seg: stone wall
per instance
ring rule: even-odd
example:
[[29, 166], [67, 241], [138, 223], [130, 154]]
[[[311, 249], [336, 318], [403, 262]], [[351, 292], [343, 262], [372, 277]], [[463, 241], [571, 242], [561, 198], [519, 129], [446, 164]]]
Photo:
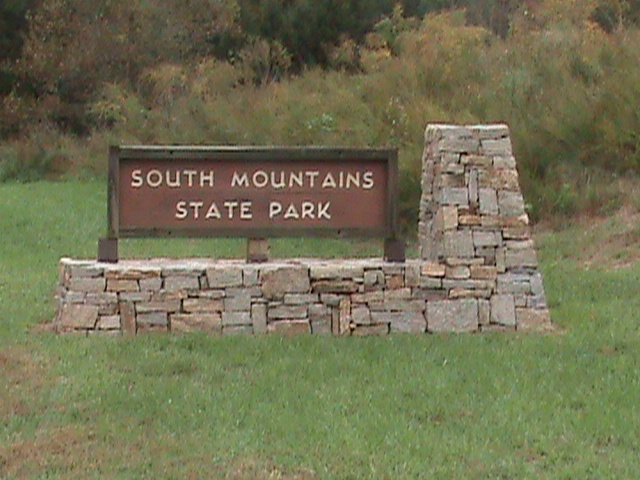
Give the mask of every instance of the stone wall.
[[186, 332], [200, 330], [215, 334], [289, 334], [378, 335], [391, 333], [464, 332], [506, 330], [541, 331], [551, 326], [544, 290], [519, 183], [508, 130], [505, 125], [468, 127], [435, 125], [426, 128], [419, 230], [421, 258], [400, 263], [390, 263], [375, 259], [339, 260], [300, 259], [254, 264], [229, 260], [166, 260], [122, 261], [116, 264], [62, 258], [57, 298], [59, 304], [54, 326], [63, 333], [116, 335], [152, 332]]

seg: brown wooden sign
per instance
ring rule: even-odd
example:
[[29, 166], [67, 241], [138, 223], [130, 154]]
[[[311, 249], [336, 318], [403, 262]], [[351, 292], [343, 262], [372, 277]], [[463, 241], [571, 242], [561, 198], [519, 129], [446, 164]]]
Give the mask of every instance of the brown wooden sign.
[[112, 147], [110, 151], [109, 182], [109, 237], [115, 239], [123, 237], [177, 236], [264, 238], [294, 236], [373, 236], [396, 238], [397, 150], [384, 149], [290, 148], [246, 147], [141, 147]]
[[169, 235], [273, 237], [324, 234], [387, 236], [394, 234], [395, 212], [394, 203], [396, 183], [397, 157], [394, 150], [366, 150], [307, 148], [272, 149], [267, 148], [119, 147], [111, 150], [110, 174], [111, 232], [118, 237]]

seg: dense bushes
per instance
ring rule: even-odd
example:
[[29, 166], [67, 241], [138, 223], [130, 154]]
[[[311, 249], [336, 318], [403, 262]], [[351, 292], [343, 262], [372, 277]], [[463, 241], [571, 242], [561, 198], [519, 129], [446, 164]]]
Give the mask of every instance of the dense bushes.
[[[465, 11], [431, 12], [421, 19], [408, 15], [437, 8], [438, 2], [416, 1], [394, 6], [387, 1], [365, 2], [250, 1], [130, 2], [111, 0], [95, 5], [81, 0], [48, 0], [29, 16], [30, 29], [14, 71], [31, 90], [16, 89], [2, 98], [0, 125], [6, 139], [0, 151], [0, 177], [31, 179], [39, 169], [46, 176], [62, 171], [104, 173], [108, 143], [342, 144], [356, 146], [398, 146], [403, 169], [403, 211], [410, 216], [415, 214], [422, 132], [428, 122], [509, 122], [512, 132], [527, 198], [535, 218], [546, 212], [602, 211], [619, 205], [622, 199], [613, 179], [640, 173], [640, 32], [633, 25], [633, 11], [622, 2], [615, 28], [602, 28], [602, 7], [589, 0], [486, 0]], [[319, 29], [314, 48], [298, 50], [315, 26]], [[508, 32], [497, 27], [496, 13], [507, 14]], [[323, 21], [336, 15], [344, 22], [328, 25]], [[287, 37], [281, 30], [285, 24], [297, 26]], [[361, 13], [358, 23], [348, 17], [354, 10]]]

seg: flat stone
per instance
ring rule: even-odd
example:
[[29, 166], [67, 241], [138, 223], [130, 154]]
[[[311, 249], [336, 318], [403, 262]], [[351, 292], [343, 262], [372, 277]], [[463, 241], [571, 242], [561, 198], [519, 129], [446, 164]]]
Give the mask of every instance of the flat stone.
[[405, 270], [405, 274], [404, 283], [406, 287], [418, 287], [420, 284], [420, 280], [421, 272], [420, 265], [416, 263], [417, 264], [407, 264]]
[[98, 317], [98, 322], [95, 327], [99, 330], [120, 330], [120, 315], [106, 315]]
[[507, 156], [512, 154], [512, 148], [511, 141], [509, 137], [497, 139], [487, 139], [481, 141], [481, 148], [482, 152], [486, 155]]
[[509, 135], [509, 129], [508, 125], [504, 124], [490, 124], [488, 125], [475, 125], [470, 127], [474, 135], [481, 140], [496, 140], [508, 137]]
[[168, 315], [166, 311], [164, 312], [138, 313], [136, 317], [136, 321], [138, 329], [146, 327], [159, 327], [168, 328]]
[[421, 269], [422, 275], [430, 277], [444, 277], [446, 273], [446, 269], [445, 265], [441, 264], [431, 263], [423, 263]]
[[492, 291], [489, 289], [473, 289], [457, 288], [449, 290], [448, 299], [473, 298], [482, 298], [486, 299], [491, 297]]
[[158, 277], [153, 277], [155, 278], [150, 278], [140, 279], [139, 284], [140, 290], [145, 291], [158, 291], [162, 288], [163, 282], [162, 278]]
[[108, 279], [107, 278], [106, 290], [112, 292], [136, 292], [140, 290], [139, 285], [137, 280]]
[[71, 304], [64, 305], [58, 322], [60, 326], [64, 328], [81, 329], [91, 329], [95, 328], [99, 312], [99, 307], [91, 305]]
[[389, 320], [390, 329], [391, 333], [411, 333], [416, 334], [425, 333], [427, 329], [427, 322], [423, 313], [417, 311], [413, 312], [404, 312], [398, 315], [390, 314], [392, 315]]
[[364, 276], [364, 267], [362, 266], [324, 265], [310, 266], [310, 278], [313, 280], [342, 279], [349, 279], [360, 278]]
[[261, 271], [261, 278], [262, 288], [264, 295], [267, 299], [282, 298], [288, 293], [308, 293], [311, 289], [307, 267], [299, 267], [284, 267]]
[[364, 285], [367, 286], [384, 285], [384, 272], [381, 270], [369, 270], [364, 272], [363, 278], [364, 280]]
[[456, 266], [454, 267], [447, 267], [446, 272], [446, 278], [451, 279], [467, 279], [471, 277], [471, 272], [469, 266]]
[[242, 284], [247, 287], [256, 286], [259, 284], [259, 268], [251, 266], [244, 266], [242, 270]]
[[305, 321], [298, 320], [296, 321], [279, 321], [273, 322], [268, 324], [268, 332], [270, 333], [287, 336], [292, 336], [310, 334], [311, 332], [311, 326], [309, 322]]
[[492, 186], [497, 189], [501, 190], [520, 191], [519, 182], [519, 177], [517, 171], [514, 169], [497, 169], [493, 171], [494, 175], [491, 182]]
[[119, 305], [120, 314], [121, 318], [121, 327], [124, 334], [131, 335], [136, 335], [136, 321], [135, 308], [133, 302], [121, 302]]
[[406, 287], [401, 288], [394, 290], [385, 290], [383, 293], [383, 299], [386, 303], [388, 301], [399, 300], [408, 300], [411, 296], [411, 289]]
[[501, 238], [499, 232], [483, 231], [473, 231], [473, 242], [474, 246], [478, 248], [487, 247], [495, 247], [500, 246], [501, 242]]
[[142, 302], [146, 302], [150, 301], [152, 296], [152, 292], [147, 291], [145, 292], [122, 292], [117, 295], [121, 301]]
[[[61, 298], [63, 299], [63, 303], [67, 304], [76, 303], [85, 303], [88, 294], [84, 292], [65, 291], [66, 290], [62, 293]], [[102, 293], [96, 293], [99, 295]]]
[[537, 256], [535, 250], [532, 248], [525, 250], [505, 250], [505, 265], [507, 269], [514, 268], [534, 268], [538, 266]]
[[502, 325], [516, 326], [516, 317], [514, 296], [510, 294], [499, 294], [491, 296], [491, 323]]
[[490, 188], [479, 188], [479, 207], [481, 215], [498, 215], [499, 212], [497, 194], [495, 190]]
[[480, 141], [466, 128], [463, 127], [455, 132], [445, 132], [443, 136], [440, 140], [437, 145], [438, 150], [442, 152], [467, 153], [475, 153], [479, 151]]
[[356, 282], [348, 280], [321, 280], [317, 281], [314, 281], [312, 287], [313, 291], [317, 293], [353, 293], [358, 291], [358, 285]]
[[478, 301], [478, 319], [480, 325], [486, 325], [490, 324], [491, 318], [491, 312], [490, 301], [482, 299]]
[[516, 311], [517, 325], [517, 330], [525, 332], [549, 332], [553, 330], [553, 327], [549, 313], [547, 309], [518, 308]]
[[227, 295], [224, 299], [224, 309], [227, 311], [249, 311], [251, 307], [252, 295], [251, 290], [247, 289], [233, 289], [229, 288], [231, 289], [227, 289]]
[[518, 274], [507, 273], [498, 275], [497, 282], [497, 292], [503, 294], [512, 293], [516, 294], [521, 293], [527, 294], [531, 293], [531, 275], [525, 274]]
[[477, 215], [472, 215], [464, 214], [458, 216], [459, 225], [466, 226], [479, 226], [482, 224], [482, 220], [481, 216]]
[[441, 189], [441, 196], [440, 203], [444, 205], [457, 206], [468, 208], [469, 204], [468, 192], [467, 188], [450, 188], [446, 187]]
[[93, 264], [87, 263], [89, 264], [78, 264], [69, 266], [70, 277], [74, 278], [87, 277], [92, 278], [104, 276], [104, 268], [99, 265]]
[[504, 156], [500, 155], [493, 157], [493, 167], [496, 169], [516, 169], [516, 158], [512, 155], [508, 155]]
[[500, 215], [504, 217], [518, 217], [521, 215], [525, 214], [524, 199], [520, 192], [502, 191], [498, 191], [498, 202]]
[[[442, 289], [442, 278], [422, 277], [419, 287], [421, 289], [433, 290], [437, 290]], [[415, 295], [415, 290], [414, 293]]]
[[204, 298], [214, 300], [225, 298], [226, 294], [225, 290], [217, 289], [219, 290], [201, 290], [193, 294], [198, 298]]
[[354, 304], [358, 304], [379, 303], [384, 300], [384, 294], [383, 290], [373, 290], [368, 292], [362, 293], [354, 293], [351, 297], [351, 299]]
[[135, 307], [137, 315], [155, 312], [177, 312], [181, 310], [181, 302], [178, 300], [168, 300], [164, 301], [158, 301], [144, 302], [136, 303]]
[[230, 287], [238, 287], [243, 285], [243, 272], [242, 268], [225, 265], [226, 266], [215, 266], [206, 269], [206, 275], [210, 289], [220, 289]]
[[331, 325], [331, 315], [316, 319], [311, 321], [311, 333], [315, 335], [319, 335], [328, 336], [332, 334]]
[[252, 324], [251, 314], [249, 311], [243, 312], [228, 312], [224, 311], [226, 312], [222, 312], [222, 323], [224, 326], [241, 325], [246, 325], [251, 326]]
[[320, 295], [320, 299], [323, 304], [334, 307], [339, 305], [341, 301], [344, 297], [344, 295], [340, 295], [331, 293], [323, 293], [321, 294]]
[[256, 303], [251, 306], [251, 318], [253, 326], [253, 330], [254, 334], [258, 335], [262, 335], [267, 333], [267, 305], [263, 303]]
[[351, 320], [353, 324], [360, 325], [367, 325], [371, 323], [371, 314], [370, 310], [366, 307], [361, 306], [359, 307], [352, 307], [351, 316]]
[[101, 292], [105, 291], [106, 285], [106, 279], [102, 277], [92, 278], [94, 277], [72, 277], [69, 281], [69, 290], [73, 291], [84, 292]]
[[385, 323], [381, 324], [371, 325], [358, 325], [353, 328], [351, 334], [352, 336], [357, 337], [376, 336], [387, 335], [389, 332], [389, 325]]
[[[382, 308], [387, 311], [414, 312], [424, 312], [425, 308], [425, 300], [415, 299], [417, 300], [387, 300], [382, 304]], [[376, 307], [371, 306], [372, 310]]]
[[472, 231], [453, 231], [444, 233], [444, 248], [445, 256], [450, 257], [473, 257], [475, 253], [474, 248], [472, 235]]
[[306, 305], [318, 302], [319, 300], [319, 295], [314, 293], [315, 294], [285, 294], [284, 299], [284, 303], [288, 305]]
[[164, 277], [164, 289], [168, 292], [174, 292], [186, 290], [200, 290], [200, 283], [198, 277], [178, 276], [173, 276], [169, 277]]
[[292, 319], [304, 319], [308, 317], [308, 307], [305, 305], [297, 305], [293, 306], [284, 305], [272, 308], [269, 308], [267, 312], [267, 317], [269, 320]]
[[470, 332], [477, 331], [479, 326], [478, 305], [478, 301], [474, 299], [461, 299], [457, 300], [453, 300], [435, 301], [427, 302], [427, 319], [428, 331], [436, 333], [449, 332]]
[[346, 298], [341, 300], [338, 310], [338, 335], [345, 335], [350, 332], [351, 314], [351, 302], [349, 298]]
[[497, 267], [493, 266], [486, 266], [472, 265], [470, 268], [470, 274], [472, 279], [487, 280], [496, 280], [498, 275]]
[[211, 313], [220, 312], [224, 309], [224, 305], [222, 300], [215, 300], [204, 298], [188, 298], [183, 301], [183, 310], [188, 313]]
[[197, 314], [174, 314], [170, 316], [170, 327], [172, 332], [179, 333], [197, 332], [198, 331], [209, 333], [222, 334], [222, 319], [220, 314], [195, 313]]
[[444, 205], [438, 210], [438, 214], [436, 216], [436, 229], [441, 230], [453, 230], [457, 229], [459, 223], [458, 220], [458, 206], [450, 206]]
[[311, 320], [316, 320], [321, 319], [327, 316], [330, 316], [331, 311], [329, 307], [324, 304], [319, 304], [317, 303], [309, 305], [309, 316]]
[[402, 289], [405, 287], [404, 280], [404, 276], [399, 274], [395, 274], [393, 275], [387, 275], [385, 281], [386, 286], [388, 290], [393, 290]]

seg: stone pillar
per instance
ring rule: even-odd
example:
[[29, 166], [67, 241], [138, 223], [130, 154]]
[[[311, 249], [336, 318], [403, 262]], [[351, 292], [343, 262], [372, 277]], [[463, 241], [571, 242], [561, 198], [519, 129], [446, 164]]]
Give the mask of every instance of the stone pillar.
[[428, 125], [425, 134], [425, 147], [423, 156], [422, 195], [420, 206], [419, 229], [421, 256], [423, 260], [445, 265], [448, 271], [467, 268], [472, 278], [497, 279], [491, 297], [491, 324], [515, 326], [522, 330], [544, 327], [550, 323], [545, 296], [528, 218], [519, 184], [516, 162], [507, 125], [470, 126]]

